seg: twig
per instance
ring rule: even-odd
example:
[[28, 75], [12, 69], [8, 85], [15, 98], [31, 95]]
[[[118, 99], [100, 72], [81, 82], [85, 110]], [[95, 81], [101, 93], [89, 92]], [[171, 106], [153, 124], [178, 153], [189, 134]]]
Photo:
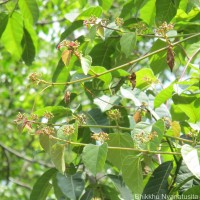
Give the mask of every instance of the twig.
[[10, 181], [16, 184], [29, 190], [32, 190], [31, 186], [28, 185], [22, 182], [12, 178], [9, 178], [9, 182]]
[[32, 159], [31, 158], [24, 155], [15, 150], [10, 148], [6, 146], [1, 142], [0, 141], [0, 146], [6, 150], [7, 151], [20, 158], [26, 161], [33, 163], [39, 164], [45, 167], [47, 167], [52, 168], [53, 166], [53, 165], [46, 163], [45, 162]]
[[[171, 152], [155, 151], [145, 150], [133, 148], [123, 147], [118, 147], [108, 146], [108, 149], [119, 150], [128, 150], [140, 153], [151, 154], [162, 154], [177, 155], [181, 155], [181, 153], [177, 152]], [[61, 141], [66, 143], [67, 144], [77, 145], [80, 146], [85, 146], [89, 144], [76, 142], [69, 141], [55, 137], [51, 135], [50, 137], [58, 141]]]
[[[86, 81], [91, 80], [91, 79], [99, 77], [106, 74], [128, 66], [138, 62], [153, 55], [163, 51], [169, 48], [168, 47], [167, 45], [166, 47], [164, 47], [155, 51], [149, 53], [142, 56], [141, 57], [124, 64], [118, 66], [105, 71], [99, 74], [91, 76], [76, 80], [67, 82], [59, 82], [61, 83], [50, 82], [43, 80], [39, 81], [42, 83], [50, 85], [67, 85], [65, 86], [69, 85]], [[181, 40], [181, 41], [176, 42], [171, 45], [174, 46], [175, 46], [183, 42], [195, 37], [200, 36], [200, 33], [196, 34]]]
[[7, 183], [7, 185], [9, 180], [10, 174], [10, 160], [6, 150], [2, 147], [3, 153], [4, 154], [6, 159], [7, 165], [6, 169], [7, 173], [6, 175]]
[[2, 5], [7, 3], [11, 0], [5, 0], [1, 2], [0, 1], [0, 5]]
[[62, 22], [66, 20], [66, 18], [64, 18], [60, 19], [51, 21], [47, 21], [43, 20], [45, 21], [40, 21], [36, 22], [36, 25], [40, 25], [43, 26], [48, 24], [52, 24], [58, 22]]
[[182, 79], [185, 73], [187, 68], [192, 60], [196, 55], [197, 54], [199, 53], [200, 49], [199, 47], [192, 55], [189, 59], [188, 62], [187, 62], [185, 67], [182, 73], [180, 79], [179, 77], [179, 81]]

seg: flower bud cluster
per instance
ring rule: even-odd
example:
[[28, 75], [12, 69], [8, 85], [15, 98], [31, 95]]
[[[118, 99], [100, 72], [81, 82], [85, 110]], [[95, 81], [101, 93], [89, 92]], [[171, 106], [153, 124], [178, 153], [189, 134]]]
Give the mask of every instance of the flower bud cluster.
[[110, 120], [115, 121], [119, 121], [122, 117], [120, 112], [119, 109], [112, 109], [114, 110], [109, 110], [107, 113], [108, 116]]
[[167, 24], [167, 22], [164, 22], [154, 31], [158, 34], [156, 35], [160, 35], [164, 37], [165, 37], [167, 32], [171, 30], [173, 30], [174, 26], [174, 25], [170, 23], [171, 24]]
[[63, 133], [66, 135], [72, 135], [74, 133], [75, 129], [73, 125], [68, 125], [63, 128]]
[[120, 27], [124, 24], [123, 18], [121, 18], [117, 17], [115, 20], [115, 24]]
[[104, 132], [99, 132], [101, 133], [95, 133], [90, 137], [93, 139], [97, 141], [101, 141], [99, 142], [103, 143], [108, 140], [109, 140], [109, 135], [108, 134]]
[[47, 127], [43, 127], [43, 128], [36, 131], [36, 134], [42, 134], [49, 135], [53, 135], [55, 132], [54, 128], [53, 128], [49, 126], [45, 126]]
[[29, 76], [29, 80], [34, 83], [39, 84], [40, 80], [41, 74], [39, 74], [35, 72], [33, 74], [32, 72]]
[[50, 111], [45, 111], [44, 116], [46, 119], [50, 119], [54, 118], [54, 117], [53, 113], [49, 112]]
[[86, 115], [82, 114], [81, 114], [77, 115], [73, 115], [74, 119], [77, 120], [79, 125], [87, 124], [86, 123], [87, 118]]

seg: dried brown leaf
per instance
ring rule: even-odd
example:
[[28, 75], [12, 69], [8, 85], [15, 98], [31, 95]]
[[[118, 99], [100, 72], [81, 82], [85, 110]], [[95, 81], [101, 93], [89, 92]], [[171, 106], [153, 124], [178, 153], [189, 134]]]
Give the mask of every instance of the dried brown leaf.
[[139, 123], [142, 119], [141, 111], [137, 110], [139, 111], [136, 111], [133, 117], [134, 119], [135, 123]]
[[170, 45], [167, 51], [167, 63], [171, 70], [172, 72], [174, 65], [174, 60], [175, 62], [174, 56], [174, 52], [171, 46]]
[[136, 75], [134, 71], [129, 77], [129, 79], [132, 85], [132, 89], [134, 89], [136, 85]]

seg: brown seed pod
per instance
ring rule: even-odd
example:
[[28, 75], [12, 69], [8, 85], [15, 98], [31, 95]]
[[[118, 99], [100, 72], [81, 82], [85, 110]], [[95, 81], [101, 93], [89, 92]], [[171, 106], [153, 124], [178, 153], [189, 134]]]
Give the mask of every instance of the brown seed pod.
[[142, 119], [141, 111], [139, 110], [137, 110], [133, 116], [135, 123], [139, 123]]
[[174, 65], [174, 52], [171, 45], [170, 47], [169, 45], [167, 52], [167, 63], [171, 70], [171, 72], [172, 72]]
[[72, 94], [68, 91], [66, 91], [64, 97], [64, 101], [67, 105], [70, 101], [70, 94]]
[[129, 77], [129, 79], [132, 85], [132, 89], [134, 89], [136, 85], [136, 75], [134, 71]]

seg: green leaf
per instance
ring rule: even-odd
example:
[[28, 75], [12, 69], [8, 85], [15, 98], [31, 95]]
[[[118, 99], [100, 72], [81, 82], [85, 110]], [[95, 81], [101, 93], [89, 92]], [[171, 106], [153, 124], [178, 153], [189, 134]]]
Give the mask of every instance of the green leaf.
[[163, 103], [165, 103], [168, 99], [172, 97], [173, 89], [173, 87], [174, 83], [171, 84], [166, 88], [162, 90], [155, 96], [154, 103], [154, 107], [157, 108]]
[[21, 42], [21, 41], [23, 37], [23, 24], [22, 17], [18, 12], [14, 12], [10, 18], [9, 17], [8, 22], [5, 30], [2, 36], [2, 40], [6, 49], [12, 54], [15, 59], [20, 59], [22, 53]]
[[54, 164], [56, 168], [57, 169], [62, 173], [64, 173], [65, 169], [65, 161], [64, 157], [65, 143], [64, 145], [62, 144], [55, 144], [51, 147], [50, 152], [51, 159]]
[[51, 138], [49, 138], [49, 136], [44, 134], [40, 134], [39, 136], [40, 144], [45, 151], [45, 152], [50, 153], [51, 148], [57, 141], [55, 139]]
[[120, 40], [121, 50], [126, 56], [127, 58], [132, 53], [135, 47], [136, 43], [136, 36], [135, 32], [132, 32], [128, 33], [124, 33], [121, 38]]
[[119, 97], [118, 96], [114, 96], [110, 97], [105, 95], [102, 96], [94, 99], [94, 103], [100, 108], [102, 112], [104, 112], [108, 110], [113, 107], [113, 104], [115, 104], [119, 101]]
[[123, 179], [126, 184], [131, 190], [134, 194], [141, 194], [143, 190], [143, 174], [142, 169], [141, 162], [139, 157], [131, 156], [129, 155], [124, 159], [122, 167], [122, 175]]
[[112, 72], [113, 77], [119, 78], [129, 76], [130, 74], [130, 73], [124, 70], [120, 69], [116, 70]]
[[179, 199], [184, 200], [184, 196], [190, 196], [194, 199], [198, 199], [200, 195], [200, 186], [195, 186], [191, 188], [184, 192], [181, 197], [183, 197]]
[[81, 20], [77, 20], [79, 21], [75, 21], [68, 27], [67, 28], [61, 35], [61, 37], [60, 41], [62, 41], [72, 33], [75, 31], [73, 30], [79, 29], [77, 28], [83, 27], [83, 21]]
[[129, 16], [129, 18], [133, 16], [135, 10], [133, 9], [135, 6], [135, 1], [128, 1], [123, 7], [121, 12], [120, 15], [121, 18], [128, 18]]
[[155, 82], [157, 79], [154, 75], [153, 71], [149, 68], [143, 68], [139, 70], [136, 73], [136, 87], [142, 90], [144, 90], [151, 86], [151, 84]]
[[195, 176], [199, 179], [200, 179], [200, 165], [198, 155], [197, 149], [193, 147], [186, 144], [182, 146], [181, 151], [181, 152], [183, 159], [185, 162], [188, 168], [192, 173]]
[[65, 66], [62, 60], [63, 59], [60, 59], [57, 65], [56, 69], [53, 74], [52, 78], [52, 82], [56, 82], [60, 74], [64, 68]]
[[197, 98], [197, 96], [191, 95], [177, 95], [177, 94], [172, 97], [172, 98], [176, 106], [179, 109], [189, 117], [189, 121], [195, 123], [200, 120], [200, 110], [198, 108], [200, 104], [200, 98]]
[[53, 168], [54, 169], [50, 169], [47, 171], [41, 176], [39, 178], [35, 184], [34, 183], [33, 189], [30, 196], [30, 200], [46, 200], [47, 196], [49, 192], [52, 187], [52, 186], [49, 182], [49, 181], [57, 171], [57, 170]]
[[86, 57], [81, 56], [80, 59], [82, 68], [85, 75], [87, 75], [91, 67], [92, 62], [92, 58], [88, 55], [84, 56]]
[[156, 0], [147, 0], [144, 4], [144, 5], [140, 10], [140, 18], [149, 25], [154, 23], [156, 11], [156, 7], [155, 6]]
[[23, 59], [26, 64], [27, 65], [31, 65], [34, 59], [36, 51], [35, 52], [35, 47], [32, 40], [31, 36], [28, 31], [24, 28], [24, 33], [22, 41], [23, 50], [22, 57]]
[[111, 46], [107, 45], [109, 44], [103, 43], [98, 43], [92, 50], [90, 53], [91, 58], [92, 56], [93, 65], [96, 66], [104, 66], [107, 70], [110, 66], [111, 64], [111, 56], [115, 49]]
[[113, 0], [105, 0], [107, 1], [103, 0], [98, 0], [99, 5], [104, 9], [102, 10], [108, 11], [112, 5], [113, 4]]
[[80, 200], [92, 200], [92, 199], [94, 195], [94, 190], [89, 186], [90, 187], [86, 188], [86, 190], [84, 194], [82, 195]]
[[111, 179], [114, 184], [116, 188], [120, 193], [120, 197], [121, 195], [122, 199], [131, 200], [133, 199], [133, 196], [131, 192], [127, 187], [123, 181], [121, 176], [114, 175], [110, 174], [106, 175]]
[[71, 116], [71, 110], [68, 108], [67, 108], [60, 106], [49, 106], [45, 107], [36, 111], [34, 114], [38, 115], [40, 117], [44, 116], [45, 112], [51, 112], [54, 116], [53, 120], [54, 118], [58, 119], [65, 116], [65, 117], [67, 116]]
[[[103, 75], [97, 78], [101, 80], [106, 84], [104, 85], [108, 86], [112, 80], [112, 76], [111, 73], [107, 73]], [[90, 68], [91, 70], [89, 73], [89, 74], [94, 75], [93, 71], [94, 72], [97, 74], [98, 74], [108, 71], [103, 67], [99, 66], [93, 66]]]
[[134, 102], [135, 106], [141, 106], [141, 103], [139, 99], [137, 98], [136, 97], [133, 92], [133, 91], [129, 89], [125, 89], [122, 87], [121, 86], [120, 91], [121, 93], [124, 98], [130, 99]]
[[100, 25], [101, 26], [97, 26], [97, 30], [96, 31], [97, 35], [101, 37], [103, 41], [105, 39], [104, 32], [104, 28]]
[[66, 176], [59, 173], [56, 176], [57, 182], [60, 189], [65, 196], [71, 200], [75, 200], [79, 199], [79, 198], [82, 193], [84, 189], [84, 181], [82, 179], [82, 174], [79, 172], [72, 176]]
[[161, 118], [160, 120], [156, 121], [157, 122], [153, 124], [151, 134], [154, 134], [155, 131], [156, 135], [152, 137], [154, 138], [149, 142], [150, 148], [150, 150], [158, 150], [160, 144], [163, 137], [164, 131], [165, 129], [164, 122]]
[[173, 162], [169, 161], [163, 163], [156, 168], [148, 182], [145, 187], [143, 192], [141, 200], [142, 200], [146, 199], [142, 197], [144, 197], [147, 195], [155, 195], [158, 197], [162, 198], [163, 195], [167, 195], [169, 193], [168, 188], [168, 178], [173, 167]]
[[[55, 174], [52, 179], [52, 182], [54, 193], [57, 199], [62, 200], [60, 199], [64, 200], [68, 200], [69, 199], [65, 197], [65, 196], [60, 189], [57, 182], [56, 175], [57, 174]], [[57, 173], [59, 173], [58, 171]]]
[[190, 188], [196, 185], [199, 185], [199, 181], [195, 181], [197, 180], [195, 177], [188, 168], [186, 164], [183, 159], [180, 162], [180, 166], [177, 173], [176, 181], [177, 187], [176, 187], [172, 190], [172, 194], [176, 194], [176, 190], [177, 192], [178, 190], [181, 195], [184, 191], [186, 191]]
[[99, 172], [102, 172], [104, 169], [105, 162], [106, 160], [108, 148], [107, 150], [107, 144], [105, 143], [99, 146], [91, 144], [86, 145], [83, 150], [82, 156], [83, 162], [88, 170], [94, 175], [95, 175]]
[[0, 39], [7, 25], [8, 20], [9, 18], [7, 14], [3, 12], [1, 13], [0, 14], [0, 19], [1, 23], [0, 30]]
[[[134, 143], [132, 137], [127, 133], [110, 133], [109, 135], [109, 139], [107, 142], [109, 147], [119, 147], [134, 148]], [[107, 159], [115, 166], [119, 169], [123, 168], [122, 167], [123, 162], [125, 158], [129, 155], [134, 155], [134, 152], [130, 150], [113, 149], [109, 149]]]
[[173, 104], [172, 103], [170, 111], [172, 118], [173, 121], [182, 121], [187, 120], [190, 118], [186, 115], [187, 114], [183, 112], [177, 105]]
[[[150, 61], [150, 65], [154, 73], [154, 74], [158, 74], [158, 73], [163, 71], [168, 68], [167, 62], [166, 59], [166, 52], [168, 51], [164, 51], [157, 53], [152, 56], [151, 55]], [[153, 45], [151, 49], [151, 52], [155, 51], [164, 47], [166, 47], [166, 42], [162, 41], [163, 40], [158, 39]]]
[[76, 19], [77, 20], [83, 20], [87, 19], [92, 16], [94, 16], [99, 17], [102, 13], [102, 8], [99, 6], [94, 7], [96, 6], [92, 7], [91, 7], [82, 12]]
[[36, 0], [19, 0], [19, 3], [18, 4], [20, 9], [22, 13], [24, 18], [28, 20], [32, 24], [36, 23], [36, 22], [38, 19], [39, 15], [39, 11]]
[[162, 22], [166, 21], [168, 23], [171, 21], [176, 14], [179, 2], [180, 1], [167, 0], [163, 0], [161, 1], [157, 0], [156, 3], [156, 21], [158, 22]]

